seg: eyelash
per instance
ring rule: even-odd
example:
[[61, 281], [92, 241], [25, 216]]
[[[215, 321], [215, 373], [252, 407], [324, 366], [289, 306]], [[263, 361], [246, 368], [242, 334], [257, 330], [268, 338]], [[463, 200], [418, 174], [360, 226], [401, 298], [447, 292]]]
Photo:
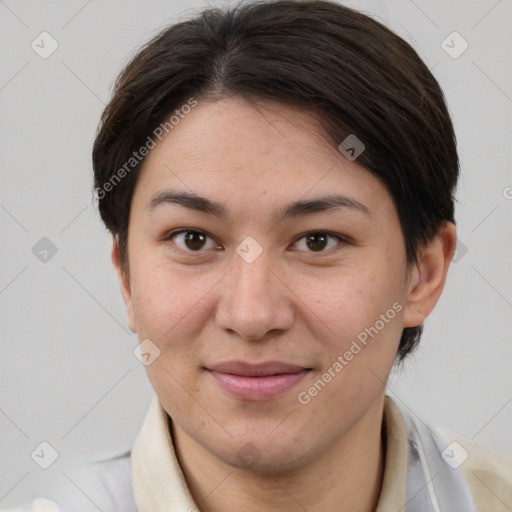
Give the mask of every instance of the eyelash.
[[[339, 244], [347, 244], [348, 242], [343, 236], [329, 231], [321, 230], [314, 231], [309, 231], [304, 233], [293, 242], [293, 246], [301, 240], [310, 235], [321, 234], [326, 235], [329, 237], [337, 239], [338, 242], [338, 246], [330, 248], [326, 250], [318, 251], [304, 251], [314, 255], [320, 255], [328, 253], [333, 250], [340, 249]], [[192, 233], [202, 234], [203, 235], [211, 240], [215, 240], [205, 232], [197, 229], [181, 229], [169, 233], [164, 239], [164, 241], [172, 241], [172, 239], [181, 234]], [[188, 249], [177, 248], [189, 254], [199, 254], [206, 251], [202, 249], [196, 251]]]

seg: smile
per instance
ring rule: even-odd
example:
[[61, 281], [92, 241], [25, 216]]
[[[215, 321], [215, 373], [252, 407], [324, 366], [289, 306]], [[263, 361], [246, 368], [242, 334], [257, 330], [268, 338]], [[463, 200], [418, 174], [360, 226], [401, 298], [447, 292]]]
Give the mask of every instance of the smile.
[[240, 399], [254, 401], [261, 401], [273, 398], [295, 387], [312, 369], [278, 362], [273, 362], [256, 365], [235, 361], [215, 365], [206, 369], [216, 382], [223, 390]]

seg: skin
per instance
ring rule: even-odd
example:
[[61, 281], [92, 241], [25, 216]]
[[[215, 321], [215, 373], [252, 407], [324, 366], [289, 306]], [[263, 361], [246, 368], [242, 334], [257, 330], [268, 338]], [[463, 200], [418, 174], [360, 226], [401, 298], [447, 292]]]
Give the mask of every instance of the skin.
[[[381, 432], [385, 385], [393, 364], [403, 327], [420, 325], [438, 302], [455, 248], [455, 227], [448, 222], [440, 227], [437, 237], [422, 250], [418, 264], [407, 267], [404, 240], [394, 203], [384, 186], [356, 163], [350, 161], [324, 139], [315, 119], [300, 109], [273, 102], [251, 104], [237, 97], [211, 102], [202, 101], [150, 152], [140, 173], [132, 201], [128, 237], [128, 269], [121, 263], [115, 241], [111, 257], [117, 270], [131, 328], [142, 340], [149, 338], [162, 352], [146, 371], [162, 405], [172, 419], [172, 432], [179, 461], [200, 511], [320, 510], [371, 511], [377, 506], [385, 461]], [[280, 361], [311, 369], [295, 387], [268, 400], [257, 401], [237, 398], [222, 389], [205, 367], [233, 359], [253, 362]], [[403, 308], [306, 406], [298, 401], [298, 394], [309, 389], [347, 351], [359, 333], [376, 322], [396, 302]], [[290, 202], [317, 198], [335, 192], [362, 202], [369, 214], [345, 207], [278, 221], [274, 211]], [[190, 192], [222, 204], [228, 213], [227, 219], [167, 202], [149, 209], [152, 198], [167, 189]], [[203, 249], [194, 252], [181, 238], [168, 235], [179, 228], [196, 229], [208, 235]], [[263, 250], [251, 264], [237, 254], [236, 247], [250, 235]], [[336, 233], [346, 241], [331, 237], [326, 248], [310, 247], [303, 236], [312, 230]], [[253, 462], [239, 455], [249, 450]]]

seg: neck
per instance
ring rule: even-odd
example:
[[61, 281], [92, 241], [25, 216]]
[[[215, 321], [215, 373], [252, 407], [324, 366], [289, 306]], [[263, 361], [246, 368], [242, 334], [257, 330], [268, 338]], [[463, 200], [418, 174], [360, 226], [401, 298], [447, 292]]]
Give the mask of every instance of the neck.
[[202, 512], [218, 512], [276, 510], [283, 512], [302, 510], [313, 512], [332, 510], [339, 512], [372, 512], [376, 509], [381, 489], [384, 469], [385, 439], [381, 434], [384, 395], [381, 395], [359, 421], [325, 453], [306, 465], [284, 472], [263, 474], [236, 468], [226, 464], [199, 445], [172, 421], [172, 431], [177, 457], [194, 500]]

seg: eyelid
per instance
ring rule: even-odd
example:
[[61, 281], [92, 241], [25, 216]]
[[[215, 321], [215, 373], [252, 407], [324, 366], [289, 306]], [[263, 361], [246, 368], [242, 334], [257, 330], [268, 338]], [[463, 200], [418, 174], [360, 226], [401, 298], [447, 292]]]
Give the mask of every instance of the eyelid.
[[350, 243], [347, 237], [340, 234], [326, 230], [316, 229], [318, 230], [310, 230], [299, 235], [291, 245], [295, 245], [299, 241], [308, 236], [309, 235], [320, 233], [335, 238], [339, 241], [337, 246], [324, 251], [304, 251], [310, 254], [315, 255], [330, 254], [334, 250], [338, 249], [340, 244], [346, 244]]
[[[180, 234], [192, 232], [201, 234], [213, 241], [217, 246], [221, 245], [215, 238], [206, 232], [200, 229], [196, 228], [179, 228], [170, 232], [169, 232], [163, 236], [162, 241], [169, 241]], [[201, 249], [201, 250], [194, 251], [190, 250], [186, 251], [178, 247], [179, 250], [192, 254], [198, 254], [206, 251]]]

